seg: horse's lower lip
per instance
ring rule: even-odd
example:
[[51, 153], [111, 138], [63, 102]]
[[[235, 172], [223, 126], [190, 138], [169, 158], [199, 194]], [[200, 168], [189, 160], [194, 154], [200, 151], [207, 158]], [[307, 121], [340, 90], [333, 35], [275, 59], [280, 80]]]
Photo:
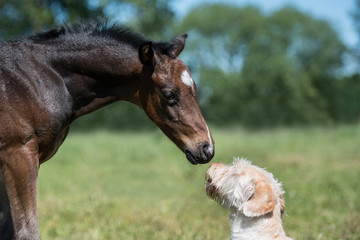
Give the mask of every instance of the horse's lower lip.
[[198, 163], [193, 156], [189, 150], [185, 150], [185, 153], [186, 157], [191, 164], [195, 165], [199, 164]]

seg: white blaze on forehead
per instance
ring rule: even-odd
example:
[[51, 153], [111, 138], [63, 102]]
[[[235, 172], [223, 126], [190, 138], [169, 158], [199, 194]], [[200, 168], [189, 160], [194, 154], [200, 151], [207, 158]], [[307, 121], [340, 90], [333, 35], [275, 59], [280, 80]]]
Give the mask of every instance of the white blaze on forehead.
[[213, 147], [214, 144], [211, 137], [210, 131], [208, 127], [209, 126], [205, 126], [207, 127], [208, 137], [210, 145], [210, 147], [214, 148]]
[[193, 88], [194, 82], [189, 73], [187, 70], [184, 70], [181, 75], [181, 79], [184, 84], [192, 88]]
[[[189, 73], [187, 70], [184, 70], [181, 75], [181, 79], [184, 84], [192, 88], [194, 88], [194, 82]], [[207, 125], [206, 126], [207, 130], [207, 134], [209, 141], [210, 146], [208, 147], [213, 148], [214, 144], [211, 137], [210, 131]]]

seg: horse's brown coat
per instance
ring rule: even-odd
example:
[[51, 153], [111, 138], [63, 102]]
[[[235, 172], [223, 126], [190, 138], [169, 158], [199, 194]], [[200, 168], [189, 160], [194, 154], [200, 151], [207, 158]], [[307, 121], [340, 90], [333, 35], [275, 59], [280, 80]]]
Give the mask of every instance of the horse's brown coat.
[[115, 101], [124, 100], [131, 102], [143, 108], [146, 113], [175, 144], [186, 153], [187, 157], [192, 164], [209, 162], [214, 154], [213, 141], [197, 103], [196, 92], [181, 82], [181, 73], [188, 70], [184, 63], [177, 58], [184, 47], [186, 35], [181, 35], [168, 43], [153, 43], [141, 36], [121, 26], [111, 26], [101, 23], [92, 23], [87, 25], [65, 26], [18, 41], [0, 44], [0, 198], [0, 239], [40, 239], [36, 206], [37, 177], [40, 164], [52, 157], [65, 139], [70, 125], [76, 118], [94, 111]]

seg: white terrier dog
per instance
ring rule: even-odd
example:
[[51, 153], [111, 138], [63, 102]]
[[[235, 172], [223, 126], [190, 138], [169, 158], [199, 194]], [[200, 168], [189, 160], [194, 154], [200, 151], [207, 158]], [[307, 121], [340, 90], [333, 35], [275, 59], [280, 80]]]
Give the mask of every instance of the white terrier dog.
[[233, 211], [230, 216], [231, 232], [231, 240], [270, 240], [274, 239], [281, 240], [292, 240], [286, 236], [282, 226], [281, 219], [285, 209], [285, 203], [282, 196], [284, 193], [281, 183], [274, 179], [273, 175], [243, 159], [235, 158], [232, 166], [219, 163], [212, 163], [206, 174], [206, 184], [205, 184], [207, 195], [222, 205]]

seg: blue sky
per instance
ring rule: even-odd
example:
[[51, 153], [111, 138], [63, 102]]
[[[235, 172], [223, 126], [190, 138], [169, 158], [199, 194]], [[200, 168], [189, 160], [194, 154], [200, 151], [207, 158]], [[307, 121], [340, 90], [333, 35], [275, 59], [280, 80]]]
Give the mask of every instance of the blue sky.
[[178, 0], [180, 1], [175, 0], [173, 3], [174, 10], [180, 17], [185, 15], [192, 8], [203, 3], [223, 3], [234, 4], [238, 6], [252, 5], [257, 6], [265, 12], [271, 12], [287, 5], [298, 7], [300, 10], [310, 14], [315, 17], [325, 19], [329, 21], [339, 33], [345, 44], [352, 47], [356, 46], [357, 41], [357, 37], [350, 14], [355, 8], [355, 0]]

